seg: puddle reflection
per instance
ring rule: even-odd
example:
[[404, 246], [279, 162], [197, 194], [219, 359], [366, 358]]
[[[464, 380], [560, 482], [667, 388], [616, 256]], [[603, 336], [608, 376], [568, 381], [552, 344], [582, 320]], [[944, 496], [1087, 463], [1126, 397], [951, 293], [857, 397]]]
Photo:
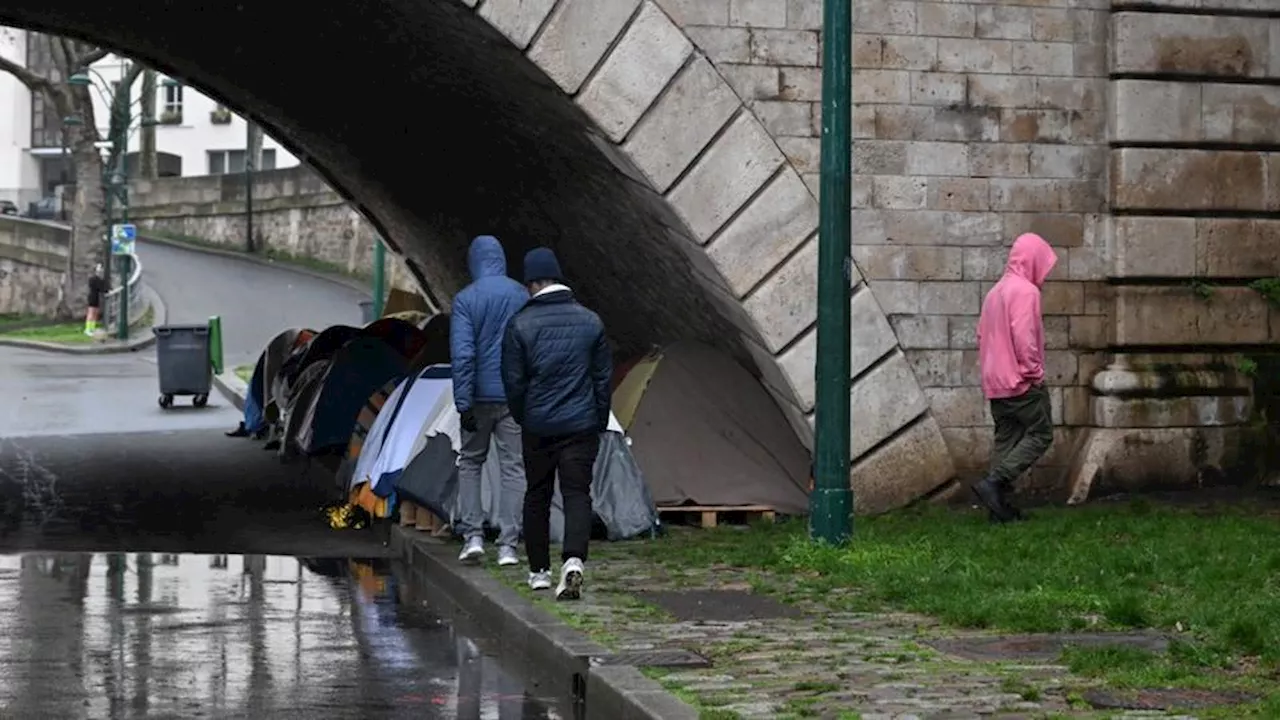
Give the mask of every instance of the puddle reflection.
[[400, 589], [388, 566], [349, 560], [312, 560], [260, 555], [85, 554], [61, 553], [0, 556], [0, 717], [118, 718], [157, 717], [455, 718], [459, 720], [515, 720], [560, 718], [553, 701], [536, 699], [477, 644], [428, 611], [399, 603]]

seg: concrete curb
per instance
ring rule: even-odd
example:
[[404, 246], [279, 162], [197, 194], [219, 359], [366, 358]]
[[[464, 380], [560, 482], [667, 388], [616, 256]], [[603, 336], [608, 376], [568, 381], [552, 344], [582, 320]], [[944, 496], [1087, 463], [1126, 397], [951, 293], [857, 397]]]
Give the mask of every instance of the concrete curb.
[[613, 720], [697, 720], [700, 713], [631, 666], [600, 666], [592, 659], [611, 654], [609, 650], [530, 602], [481, 567], [462, 566], [456, 560], [456, 546], [439, 539], [427, 537], [416, 531], [397, 526], [391, 529], [390, 548], [415, 572], [421, 572], [484, 630], [498, 637], [504, 648], [520, 654], [531, 667], [540, 669], [549, 679], [553, 693], [585, 700], [589, 717]]
[[232, 369], [213, 376], [213, 385], [225, 398], [239, 410], [243, 412], [248, 386]]
[[[156, 338], [150, 327], [142, 328], [126, 342], [122, 343], [116, 341], [91, 345], [81, 346], [22, 339], [0, 337], [0, 346], [4, 346], [74, 355], [103, 355], [135, 352], [149, 347], [155, 343]], [[164, 324], [167, 319], [167, 308], [158, 293], [143, 283], [140, 288], [151, 297], [149, 303], [153, 311], [154, 325]]]
[[[632, 666], [596, 666], [591, 658], [609, 654], [609, 650], [535, 605], [480, 567], [462, 566], [456, 560], [456, 546], [400, 526], [391, 528], [390, 548], [415, 574], [420, 573], [454, 604], [456, 610], [470, 617], [484, 631], [495, 636], [504, 648], [518, 653], [533, 670], [547, 678], [553, 692], [561, 696], [587, 700], [589, 717], [604, 720], [698, 720], [699, 712]], [[242, 410], [247, 385], [231, 370], [214, 377], [214, 385], [231, 402]]]
[[353, 290], [367, 294], [372, 293], [369, 285], [360, 280], [346, 276], [314, 270], [286, 262], [249, 254], [245, 252], [212, 247], [141, 234], [138, 239], [145, 243], [152, 243], [205, 254], [241, 260], [245, 262], [269, 267], [299, 274], [341, 285]]

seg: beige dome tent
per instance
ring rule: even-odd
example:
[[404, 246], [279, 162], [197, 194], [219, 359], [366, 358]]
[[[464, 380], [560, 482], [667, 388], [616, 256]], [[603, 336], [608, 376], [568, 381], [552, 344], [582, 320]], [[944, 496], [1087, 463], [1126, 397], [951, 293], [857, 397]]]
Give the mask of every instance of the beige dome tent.
[[612, 395], [613, 412], [632, 440], [632, 452], [643, 472], [656, 505], [663, 507], [691, 504], [701, 506], [767, 506], [782, 514], [806, 515], [809, 455], [774, 401], [757, 379], [725, 353], [692, 341], [680, 341], [644, 358], [628, 371]]

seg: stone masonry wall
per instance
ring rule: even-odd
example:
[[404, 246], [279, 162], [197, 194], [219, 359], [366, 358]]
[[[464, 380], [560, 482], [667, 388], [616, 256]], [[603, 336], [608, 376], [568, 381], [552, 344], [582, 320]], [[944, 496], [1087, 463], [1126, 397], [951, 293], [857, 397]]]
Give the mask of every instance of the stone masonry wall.
[[[1021, 232], [1039, 232], [1056, 248], [1060, 261], [1043, 293], [1048, 352], [1047, 377], [1060, 430], [1038, 476], [1056, 491], [1083, 426], [1089, 424], [1089, 381], [1104, 362], [1107, 304], [1106, 287], [1107, 51], [1109, 9], [1105, 0], [991, 0], [972, 2], [893, 0], [856, 0], [854, 10], [854, 259], [880, 308], [884, 311], [962, 475], [983, 471], [990, 453], [990, 417], [978, 384], [974, 329], [982, 298], [1003, 270], [1009, 244]], [[752, 108], [816, 195], [821, 123], [821, 0], [659, 0]], [[879, 336], [866, 324], [872, 315], [855, 312], [854, 345]], [[874, 408], [854, 406], [854, 426], [877, 413]], [[812, 412], [811, 392], [797, 410]]]
[[0, 314], [24, 314], [51, 317], [55, 314], [60, 298], [60, 290], [65, 272], [70, 235], [69, 228], [0, 215]]
[[[314, 259], [365, 277], [371, 275], [375, 232], [371, 224], [311, 170], [301, 166], [256, 173], [254, 188], [254, 229], [260, 251], [265, 247], [294, 257]], [[140, 227], [243, 250], [245, 242], [245, 199], [243, 175], [212, 175], [134, 181], [130, 189], [131, 217]], [[388, 282], [395, 287], [417, 289], [413, 279], [400, 262], [388, 262]]]

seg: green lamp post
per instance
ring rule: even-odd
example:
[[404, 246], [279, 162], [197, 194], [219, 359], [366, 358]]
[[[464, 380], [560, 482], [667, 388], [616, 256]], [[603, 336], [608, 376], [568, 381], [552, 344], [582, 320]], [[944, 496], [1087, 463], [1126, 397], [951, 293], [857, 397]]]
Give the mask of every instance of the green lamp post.
[[851, 199], [852, 3], [848, 0], [824, 0], [819, 243], [815, 442], [815, 487], [810, 500], [810, 529], [812, 538], [834, 544], [844, 544], [852, 534], [853, 497], [849, 476], [850, 454], [851, 313], [849, 291], [853, 267], [851, 257]]
[[386, 295], [385, 276], [385, 258], [386, 248], [380, 236], [375, 235], [373, 253], [373, 311], [375, 320], [381, 317], [384, 311]]

